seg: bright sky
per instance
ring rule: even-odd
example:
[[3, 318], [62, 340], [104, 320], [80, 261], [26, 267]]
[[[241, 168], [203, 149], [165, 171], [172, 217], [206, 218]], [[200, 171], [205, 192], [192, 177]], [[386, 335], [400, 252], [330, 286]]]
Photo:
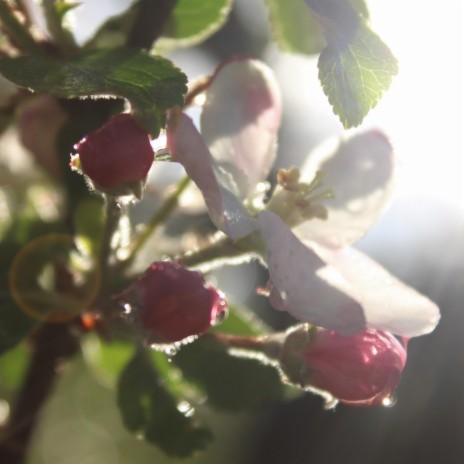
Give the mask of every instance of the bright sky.
[[378, 106], [366, 120], [366, 124], [379, 124], [391, 135], [403, 165], [403, 175], [397, 195], [425, 195], [440, 198], [464, 208], [464, 123], [463, 110], [464, 104], [463, 85], [464, 81], [463, 64], [464, 56], [463, 33], [463, 0], [369, 0], [372, 27], [390, 47], [400, 62], [400, 73], [395, 78], [391, 88]]

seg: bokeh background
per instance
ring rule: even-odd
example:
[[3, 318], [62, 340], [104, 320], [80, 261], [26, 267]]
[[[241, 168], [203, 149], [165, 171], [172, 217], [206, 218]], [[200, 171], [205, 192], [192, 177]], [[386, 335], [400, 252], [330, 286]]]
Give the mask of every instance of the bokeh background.
[[[194, 458], [191, 462], [226, 464], [411, 464], [460, 464], [464, 462], [464, 231], [463, 5], [462, 0], [368, 0], [372, 27], [392, 49], [400, 63], [400, 72], [389, 91], [366, 119], [362, 127], [379, 127], [389, 135], [401, 160], [402, 170], [395, 200], [383, 218], [359, 245], [396, 275], [438, 303], [442, 312], [442, 321], [433, 334], [411, 341], [407, 366], [397, 393], [397, 402], [392, 408], [356, 409], [339, 406], [333, 411], [325, 411], [320, 399], [308, 394], [247, 414], [218, 414], [206, 409], [198, 411], [212, 427], [217, 439], [207, 452]], [[221, 59], [232, 54], [245, 53], [260, 57], [275, 70], [283, 92], [285, 113], [280, 139], [280, 156], [276, 168], [300, 163], [314, 146], [326, 138], [342, 132], [341, 124], [333, 114], [317, 80], [317, 59], [281, 53], [270, 41], [266, 15], [261, 0], [236, 0], [233, 13], [226, 27], [200, 47], [172, 53], [172, 58], [191, 78], [210, 73]], [[164, 456], [154, 448], [126, 433], [120, 421], [113, 393], [90, 376], [82, 359], [77, 359], [64, 372], [56, 394], [48, 404], [28, 464], [131, 464], [178, 462]], [[259, 312], [268, 322], [278, 328], [288, 322], [255, 294], [255, 287], [265, 282], [265, 273], [258, 265], [250, 264], [244, 267], [223, 269], [214, 276], [235, 302], [260, 306]], [[83, 41], [108, 13], [124, 9], [130, 0], [83, 0], [74, 17], [76, 34]]]

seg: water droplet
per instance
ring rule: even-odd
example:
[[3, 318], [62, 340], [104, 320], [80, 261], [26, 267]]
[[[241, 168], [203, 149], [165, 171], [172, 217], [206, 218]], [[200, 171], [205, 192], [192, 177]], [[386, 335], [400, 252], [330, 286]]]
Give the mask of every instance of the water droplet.
[[256, 294], [261, 296], [268, 297], [270, 296], [270, 290], [267, 288], [262, 287], [258, 287], [256, 290]]
[[129, 303], [125, 303], [121, 306], [123, 306], [123, 312], [126, 316], [127, 315], [131, 314], [133, 310], [132, 306]]
[[396, 396], [394, 395], [389, 395], [391, 396], [387, 396], [382, 399], [382, 406], [389, 408], [394, 406], [396, 404], [397, 400]]
[[177, 409], [186, 417], [191, 417], [194, 413], [195, 410], [194, 409], [191, 405], [191, 404], [186, 401], [182, 401], [177, 405]]
[[220, 324], [227, 318], [228, 314], [228, 308], [226, 303], [222, 302], [219, 307], [221, 307], [214, 318], [211, 322], [211, 326], [214, 327]]
[[169, 357], [175, 356], [177, 354], [178, 350], [178, 349], [176, 346], [172, 345], [166, 345], [163, 350], [164, 353]]

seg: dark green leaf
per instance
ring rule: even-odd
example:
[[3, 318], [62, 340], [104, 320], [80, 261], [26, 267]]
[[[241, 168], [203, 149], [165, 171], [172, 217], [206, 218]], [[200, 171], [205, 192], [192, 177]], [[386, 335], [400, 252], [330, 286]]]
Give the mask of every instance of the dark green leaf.
[[118, 391], [118, 403], [125, 426], [131, 431], [138, 434], [143, 434], [146, 440], [159, 446], [163, 451], [172, 456], [181, 457], [186, 457], [198, 450], [204, 449], [211, 439], [211, 434], [208, 429], [197, 426], [192, 416], [188, 417], [180, 412], [177, 403], [164, 387], [162, 382], [154, 368], [149, 356], [143, 352], [137, 352], [124, 369], [119, 380]]
[[[191, 46], [199, 43], [205, 40], [217, 31], [226, 21], [231, 10], [232, 4], [232, 0], [178, 0], [170, 19], [166, 25], [163, 32], [163, 37], [170, 40], [165, 40], [165, 44], [177, 46]], [[163, 39], [160, 44], [163, 46]]]
[[378, 102], [385, 91], [389, 88], [393, 76], [398, 72], [397, 61], [389, 49], [374, 32], [370, 30], [364, 17], [354, 8], [349, 0], [305, 0], [312, 10], [316, 19], [320, 24], [328, 45], [322, 52], [319, 59], [319, 76], [324, 91], [332, 106], [345, 128], [358, 126], [367, 114]]
[[36, 321], [23, 313], [20, 309], [7, 295], [3, 296], [0, 296], [0, 354], [16, 346], [32, 329], [37, 323]]
[[0, 72], [8, 79], [20, 86], [30, 88], [38, 92], [64, 98], [68, 98], [95, 95], [111, 95], [128, 98], [140, 122], [156, 137], [164, 123], [164, 113], [168, 108], [183, 104], [183, 97], [186, 92], [187, 77], [168, 60], [158, 56], [154, 57], [144, 52], [123, 47], [118, 48], [104, 49], [76, 54], [68, 61], [62, 61], [49, 56], [23, 56], [15, 58], [4, 57], [0, 59]]
[[39, 235], [56, 229], [56, 225], [48, 223], [42, 223], [35, 217], [21, 211], [18, 211], [15, 221], [5, 233], [0, 244], [0, 354], [12, 348], [25, 338], [32, 329], [36, 326], [38, 322], [25, 314], [14, 302], [10, 292], [9, 283], [9, 275], [12, 261], [21, 248], [22, 244]]
[[231, 411], [246, 410], [256, 408], [268, 402], [280, 399], [283, 393], [283, 387], [276, 369], [272, 366], [266, 365], [255, 359], [232, 356], [223, 345], [209, 339], [201, 338], [192, 344], [182, 348], [178, 354], [172, 360], [181, 370], [185, 378], [196, 385], [205, 392], [211, 405], [224, 410]]

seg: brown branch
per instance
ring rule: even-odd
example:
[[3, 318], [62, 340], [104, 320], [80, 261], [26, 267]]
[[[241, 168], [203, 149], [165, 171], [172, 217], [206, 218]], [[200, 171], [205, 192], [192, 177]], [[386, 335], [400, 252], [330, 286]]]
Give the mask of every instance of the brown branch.
[[46, 401], [52, 392], [61, 363], [77, 353], [79, 345], [77, 339], [71, 332], [71, 323], [65, 324], [44, 324], [34, 337], [34, 349], [28, 370], [25, 376], [23, 385], [17, 396], [14, 408], [7, 424], [1, 431], [0, 440], [0, 462], [7, 464], [24, 464], [33, 433], [38, 422], [41, 412]]
[[145, 49], [150, 49], [155, 41], [160, 37], [166, 23], [170, 17], [177, 0], [140, 0], [137, 16], [127, 39], [127, 45], [131, 47]]

